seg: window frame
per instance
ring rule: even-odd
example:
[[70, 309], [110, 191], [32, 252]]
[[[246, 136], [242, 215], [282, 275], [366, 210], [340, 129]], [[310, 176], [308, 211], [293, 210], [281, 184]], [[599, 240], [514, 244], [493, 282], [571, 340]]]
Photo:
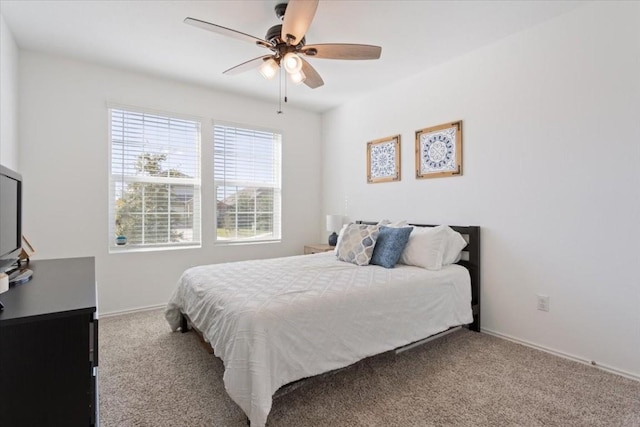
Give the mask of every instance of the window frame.
[[[212, 144], [212, 157], [211, 157], [213, 168], [212, 178], [213, 188], [211, 192], [213, 195], [213, 219], [214, 245], [226, 246], [227, 245], [244, 245], [274, 243], [278, 243], [282, 241], [282, 172], [283, 168], [282, 153], [282, 149], [284, 136], [281, 130], [252, 125], [241, 123], [218, 120], [211, 120]], [[277, 235], [277, 237], [269, 238], [240, 238], [220, 239], [218, 235], [218, 199], [217, 194], [218, 184], [215, 177], [216, 173], [215, 161], [216, 139], [216, 126], [220, 126], [251, 131], [269, 133], [278, 138], [275, 148], [278, 164], [276, 176], [273, 183], [267, 185], [263, 182], [238, 180], [234, 181], [224, 181], [225, 187], [236, 186], [246, 186], [254, 188], [274, 188], [274, 193], [272, 214], [272, 235]], [[253, 215], [257, 215], [257, 209], [254, 208]], [[238, 228], [236, 219], [236, 234]]]
[[[109, 253], [149, 252], [169, 250], [202, 248], [202, 173], [203, 119], [199, 117], [141, 107], [108, 102], [107, 109], [108, 127], [107, 131], [108, 145], [108, 192], [109, 196], [108, 209], [108, 245]], [[189, 121], [197, 124], [197, 146], [194, 154], [197, 176], [193, 178], [159, 177], [127, 175], [123, 174], [114, 174], [113, 169], [113, 110], [120, 110], [127, 113], [152, 115], [170, 119]], [[197, 214], [193, 215], [192, 225], [193, 241], [189, 242], [173, 242], [146, 244], [133, 244], [128, 242], [124, 245], [117, 245], [115, 238], [117, 232], [116, 225], [116, 212], [115, 207], [117, 186], [121, 183], [143, 183], [193, 186], [193, 194], [194, 204], [198, 205]], [[172, 193], [169, 193], [169, 204]]]

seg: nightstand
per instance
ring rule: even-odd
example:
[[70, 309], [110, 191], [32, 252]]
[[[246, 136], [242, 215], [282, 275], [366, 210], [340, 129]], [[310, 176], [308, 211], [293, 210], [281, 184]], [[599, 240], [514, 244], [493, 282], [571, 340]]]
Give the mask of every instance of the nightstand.
[[331, 246], [327, 244], [314, 244], [310, 245], [305, 245], [304, 248], [304, 254], [311, 254], [334, 251], [335, 247], [336, 246]]

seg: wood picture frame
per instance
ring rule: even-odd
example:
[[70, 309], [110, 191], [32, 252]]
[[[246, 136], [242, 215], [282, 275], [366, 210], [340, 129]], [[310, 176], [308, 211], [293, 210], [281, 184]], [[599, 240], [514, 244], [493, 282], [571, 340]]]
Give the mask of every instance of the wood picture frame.
[[367, 143], [367, 183], [374, 183], [400, 181], [401, 177], [400, 147], [401, 139], [400, 135], [396, 135], [379, 139]]
[[415, 132], [415, 155], [416, 179], [432, 178], [462, 175], [462, 120], [458, 121], [439, 125], [419, 130]]

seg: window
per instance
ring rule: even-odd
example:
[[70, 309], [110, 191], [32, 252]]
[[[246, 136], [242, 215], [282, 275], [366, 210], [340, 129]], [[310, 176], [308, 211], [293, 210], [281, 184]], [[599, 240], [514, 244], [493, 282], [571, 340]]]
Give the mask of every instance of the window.
[[156, 248], [200, 245], [200, 122], [153, 113], [112, 108], [108, 111], [110, 115], [110, 146], [111, 150], [110, 179], [110, 248], [115, 251], [139, 248]]
[[281, 234], [281, 135], [270, 131], [251, 129], [216, 123], [214, 127], [214, 179], [216, 199], [216, 242], [247, 242], [280, 240]]

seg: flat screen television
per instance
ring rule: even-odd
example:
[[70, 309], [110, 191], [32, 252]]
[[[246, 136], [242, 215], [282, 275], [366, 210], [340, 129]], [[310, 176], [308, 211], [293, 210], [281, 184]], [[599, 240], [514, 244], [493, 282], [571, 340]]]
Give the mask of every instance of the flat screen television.
[[22, 179], [21, 175], [1, 165], [0, 166], [0, 272], [4, 272], [17, 262], [21, 251], [22, 241]]

